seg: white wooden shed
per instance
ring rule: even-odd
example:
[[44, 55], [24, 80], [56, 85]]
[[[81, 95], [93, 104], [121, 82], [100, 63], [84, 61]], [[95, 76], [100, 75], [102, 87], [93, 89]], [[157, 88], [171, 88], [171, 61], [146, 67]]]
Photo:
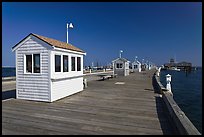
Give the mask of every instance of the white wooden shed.
[[148, 65], [148, 70], [151, 70], [152, 68], [152, 66], [150, 62]]
[[145, 63], [145, 66], [146, 70], [149, 70], [149, 64], [147, 63]]
[[70, 44], [35, 34], [31, 33], [22, 40], [12, 48], [12, 51], [15, 51], [16, 59], [16, 99], [23, 99], [40, 101], [51, 102], [73, 94], [83, 90], [83, 55], [86, 55], [86, 53], [80, 49]]
[[114, 74], [117, 74], [119, 76], [125, 76], [129, 75], [129, 70], [130, 72], [129, 67], [129, 63], [131, 62], [124, 58], [118, 58], [112, 61], [113, 65], [113, 70]]
[[141, 72], [141, 64], [138, 60], [134, 60], [136, 61], [132, 62], [132, 68], [133, 72]]

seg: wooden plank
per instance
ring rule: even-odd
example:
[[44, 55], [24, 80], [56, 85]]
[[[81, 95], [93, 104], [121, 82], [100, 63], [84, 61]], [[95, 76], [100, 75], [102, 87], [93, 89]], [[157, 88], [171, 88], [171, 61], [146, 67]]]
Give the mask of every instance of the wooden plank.
[[[72, 110], [69, 110], [69, 113], [67, 110], [64, 110], [68, 112], [63, 112], [61, 109], [60, 114], [63, 113], [63, 115], [66, 115], [66, 117], [72, 117], [72, 120], [76, 114], [77, 116], [76, 119], [84, 119], [82, 120], [87, 119], [89, 122], [90, 118], [87, 117], [90, 117], [91, 113], [90, 112], [86, 112], [89, 114], [84, 115], [84, 112], [83, 111], [79, 111], [79, 113], [76, 113], [70, 112]], [[49, 116], [46, 116], [49, 118], [50, 116], [55, 115], [55, 116], [59, 115], [59, 112], [55, 112], [55, 110], [54, 110], [50, 112], [49, 111], [53, 109], [48, 109]], [[27, 111], [26, 113], [28, 113], [30, 115], [36, 112], [40, 112], [38, 111], [40, 110], [44, 110], [44, 114], [45, 112], [45, 110], [44, 109], [40, 109], [38, 110], [34, 109], [35, 110], [31, 110], [33, 111], [29, 113]], [[100, 120], [101, 118], [104, 114], [100, 114], [99, 116], [99, 114], [95, 117], [96, 120]], [[113, 118], [115, 118], [108, 114], [107, 117], [108, 118], [106, 122], [109, 122], [110, 121], [109, 117], [111, 117], [112, 120], [112, 121], [115, 119], [112, 119]], [[21, 111], [23, 110], [18, 110], [20, 109], [16, 110], [18, 113], [18, 114], [20, 113], [24, 114], [24, 112]], [[119, 119], [114, 122], [117, 122], [116, 124], [119, 124], [118, 121], [122, 120], [119, 118]], [[104, 120], [104, 119], [100, 121], [100, 123], [105, 121]], [[144, 123], [144, 120], [143, 122], [142, 120], [140, 124]], [[92, 121], [94, 118], [92, 117], [91, 117]], [[130, 123], [128, 122], [127, 122], [126, 125]], [[148, 122], [151, 122], [151, 120], [149, 121], [148, 119]], [[27, 110], [25, 107], [24, 110]], [[97, 119], [98, 116], [100, 119]], [[123, 115], [122, 117], [124, 117]], [[150, 128], [152, 128], [151, 126]], [[154, 126], [153, 128], [155, 128]], [[134, 125], [135, 127], [135, 124]]]
[[[24, 132], [28, 134], [38, 134], [36, 132], [43, 134], [108, 134], [123, 134], [121, 135], [130, 134], [143, 135], [148, 134], [152, 135], [161, 134], [173, 134], [175, 133], [169, 122], [163, 103], [158, 94], [154, 93], [151, 81], [151, 76], [153, 72], [149, 72], [146, 74], [142, 74], [138, 73], [124, 77], [119, 77], [105, 81], [92, 81], [88, 82], [88, 88], [81, 92], [54, 102], [50, 103], [38, 102], [13, 99], [2, 102], [2, 130], [6, 134], [13, 130], [13, 134], [20, 132]], [[125, 85], [115, 85], [116, 82], [125, 82]], [[22, 128], [15, 129], [17, 126]], [[43, 132], [44, 129], [47, 133]]]
[[[74, 123], [76, 124], [78, 123], [81, 128], [88, 125], [89, 126], [95, 127], [96, 126], [103, 130], [105, 132], [109, 134], [112, 130], [112, 133], [114, 133], [118, 134], [118, 132], [123, 133], [127, 133], [128, 130], [129, 134], [131, 132], [139, 132], [145, 130], [149, 134], [155, 133], [160, 134], [162, 133], [161, 130], [152, 129], [146, 128], [137, 127], [120, 124], [115, 124], [98, 120], [99, 121], [95, 120], [86, 119], [82, 118], [83, 119], [75, 118], [70, 118], [69, 116], [65, 117], [53, 115], [41, 114], [37, 114], [36, 113], [35, 118], [25, 118], [29, 116], [28, 114], [27, 116], [22, 114], [24, 116], [22, 116], [15, 118], [19, 120], [18, 122], [24, 123], [24, 120], [29, 120], [27, 121], [24, 124], [24, 125], [29, 123], [28, 121], [33, 120], [34, 123], [30, 123], [32, 126], [34, 125], [39, 127], [44, 126], [48, 125], [47, 124], [43, 125], [43, 123], [42, 122], [35, 125], [36, 121], [36, 120], [40, 118], [41, 120], [38, 121], [45, 121], [42, 119], [48, 119], [53, 122], [54, 120], [55, 125], [59, 125], [56, 123], [61, 123], [59, 124], [65, 123], [65, 125], [61, 126], [61, 130], [63, 128], [68, 129], [63, 126], [68, 125], [70, 125], [69, 126]], [[55, 130], [55, 127], [53, 126], [49, 126], [49, 129]], [[77, 125], [75, 125], [70, 129], [74, 130], [74, 127]], [[7, 113], [7, 117], [9, 117], [10, 114]], [[13, 116], [15, 115], [14, 113]], [[46, 127], [42, 127], [44, 128]], [[91, 130], [90, 128], [89, 130]], [[80, 130], [81, 132], [81, 129]]]

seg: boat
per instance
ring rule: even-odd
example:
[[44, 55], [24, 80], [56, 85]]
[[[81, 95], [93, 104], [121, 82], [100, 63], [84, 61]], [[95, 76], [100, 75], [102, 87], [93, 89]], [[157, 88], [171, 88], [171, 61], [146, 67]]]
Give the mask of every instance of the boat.
[[179, 71], [181, 70], [176, 67], [172, 67], [171, 70], [174, 70]]

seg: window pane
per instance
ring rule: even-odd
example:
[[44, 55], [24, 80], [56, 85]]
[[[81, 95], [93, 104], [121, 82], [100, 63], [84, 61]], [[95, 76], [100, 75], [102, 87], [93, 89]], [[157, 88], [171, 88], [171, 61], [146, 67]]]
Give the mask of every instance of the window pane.
[[32, 55], [26, 55], [26, 72], [28, 72], [32, 73]]
[[81, 57], [77, 57], [77, 71], [81, 71]]
[[122, 68], [123, 66], [123, 64], [121, 63], [117, 63], [116, 66], [116, 68]]
[[68, 56], [67, 55], [63, 55], [63, 72], [68, 72]]
[[55, 72], [61, 72], [61, 55], [55, 55]]
[[71, 58], [72, 69], [70, 70], [75, 71], [75, 57], [71, 57]]
[[33, 55], [34, 59], [34, 73], [40, 73], [40, 54], [35, 54]]

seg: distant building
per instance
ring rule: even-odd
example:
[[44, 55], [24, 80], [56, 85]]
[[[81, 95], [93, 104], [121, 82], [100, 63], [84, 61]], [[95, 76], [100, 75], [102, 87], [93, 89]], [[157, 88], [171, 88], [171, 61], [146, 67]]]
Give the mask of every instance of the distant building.
[[86, 53], [80, 49], [70, 44], [49, 38], [35, 34], [31, 33], [12, 48], [12, 51], [15, 51], [16, 59], [16, 99], [23, 99], [40, 101], [51, 102], [76, 93], [83, 90], [83, 55], [86, 55]]
[[174, 59], [171, 58], [170, 61], [170, 63], [175, 63]]
[[192, 63], [186, 62], [184, 61], [177, 63], [174, 62], [174, 59], [170, 59], [170, 62], [169, 63], [165, 63], [164, 65], [164, 69], [168, 69], [177, 68], [177, 69], [190, 71], [192, 67]]
[[119, 76], [125, 76], [129, 75], [129, 70], [130, 72], [129, 67], [129, 63], [131, 62], [124, 58], [118, 58], [112, 61], [113, 65], [113, 70], [114, 74], [117, 74]]
[[142, 67], [142, 71], [144, 71], [149, 70], [149, 66], [148, 63], [143, 63], [141, 67]]
[[136, 61], [132, 62], [132, 68], [133, 72], [141, 72], [141, 64], [138, 60], [134, 60]]
[[177, 68], [183, 70], [191, 71], [192, 65], [192, 63], [187, 62], [183, 61], [178, 63], [177, 64]]

